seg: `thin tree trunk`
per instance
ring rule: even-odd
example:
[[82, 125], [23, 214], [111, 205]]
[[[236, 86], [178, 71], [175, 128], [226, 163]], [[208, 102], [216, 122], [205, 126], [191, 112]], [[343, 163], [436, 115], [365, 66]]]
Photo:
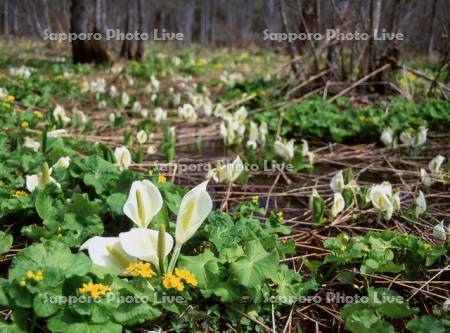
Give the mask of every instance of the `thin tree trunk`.
[[[138, 5], [137, 3], [138, 9], [138, 31], [142, 34], [144, 31], [144, 19], [145, 21], [144, 9], [145, 3], [144, 5], [144, 0], [138, 0]], [[142, 61], [144, 52], [144, 41], [142, 40], [138, 40], [137, 43], [137, 48], [135, 56], [135, 60], [140, 61]]]
[[434, 27], [435, 15], [436, 17], [437, 0], [433, 0], [431, 16], [430, 20], [430, 24], [428, 38], [428, 62], [431, 63], [433, 54], [433, 47]]
[[[134, 45], [134, 41], [125, 39], [122, 44], [122, 47], [120, 53], [120, 57], [125, 58], [130, 60], [135, 59]], [[125, 33], [129, 33], [133, 31], [134, 23], [134, 12], [133, 8], [135, 3], [135, 0], [129, 0], [131, 1], [127, 1], [126, 22], [126, 29]]]
[[201, 3], [201, 22], [200, 41], [202, 45], [206, 45], [209, 41], [210, 34], [211, 12], [211, 4], [210, 0], [202, 0]]
[[[294, 46], [292, 43], [288, 43], [291, 59], [291, 68], [295, 76], [296, 76], [298, 75], [298, 71], [297, 64], [295, 60], [296, 56], [296, 51]], [[287, 33], [289, 33], [287, 18], [285, 10], [285, 0], [280, 0], [280, 12], [282, 20], [283, 30]]]
[[17, 0], [15, 3], [14, 1], [14, 8], [12, 12], [13, 14], [13, 33], [14, 35], [18, 35], [19, 31], [18, 8], [18, 6], [19, 4]]
[[[86, 33], [95, 33], [95, 21], [93, 3], [91, 0], [71, 0], [71, 26], [70, 31], [75, 34]], [[110, 60], [106, 51], [98, 40], [92, 39], [81, 40], [77, 39], [72, 42], [72, 47], [73, 63], [108, 63]]]
[[5, 0], [4, 5], [4, 34], [7, 35], [9, 34], [9, 19], [8, 15], [9, 11], [8, 4], [9, 6], [9, 0]]

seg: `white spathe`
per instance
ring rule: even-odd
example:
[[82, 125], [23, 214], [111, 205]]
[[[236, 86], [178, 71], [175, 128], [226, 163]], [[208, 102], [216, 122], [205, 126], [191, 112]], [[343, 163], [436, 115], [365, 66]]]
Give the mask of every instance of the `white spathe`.
[[429, 187], [433, 185], [434, 181], [432, 177], [425, 169], [421, 168], [420, 171], [421, 182], [422, 182], [424, 186]]
[[376, 185], [371, 189], [370, 194], [370, 199], [374, 208], [381, 212], [385, 213], [386, 220], [389, 220], [391, 218], [394, 211], [394, 206], [390, 198], [392, 191], [389, 186], [381, 184], [382, 185]]
[[118, 268], [122, 272], [126, 269], [129, 263], [136, 262], [136, 259], [126, 254], [119, 241], [119, 237], [102, 237], [96, 236], [89, 239], [81, 245], [80, 250], [87, 250], [90, 258], [92, 262], [96, 265], [103, 267], [113, 267]]
[[197, 119], [197, 114], [193, 105], [187, 103], [178, 108], [178, 114], [180, 118], [185, 120], [194, 121]]
[[331, 210], [331, 214], [334, 219], [340, 212], [344, 210], [345, 206], [345, 201], [341, 193], [337, 192], [339, 193], [334, 193], [334, 198]]
[[330, 182], [330, 187], [335, 193], [340, 192], [344, 189], [345, 184], [342, 170], [339, 171], [339, 172], [334, 175]]
[[447, 233], [443, 222], [442, 220], [440, 223], [436, 225], [433, 229], [433, 238], [440, 241], [446, 241], [447, 237]]
[[145, 130], [140, 130], [136, 135], [136, 136], [138, 143], [142, 145], [146, 143], [148, 139], [148, 136]]
[[[119, 234], [119, 240], [122, 247], [127, 254], [131, 256], [147, 262], [150, 262], [158, 268], [158, 231], [149, 229], [136, 228]], [[172, 250], [174, 242], [172, 236], [165, 232], [165, 256], [167, 256]]]
[[124, 146], [120, 146], [122, 147], [117, 147], [114, 152], [115, 157], [116, 159], [116, 163], [121, 171], [128, 169], [132, 161], [131, 158], [131, 154], [129, 150]]
[[239, 155], [238, 155], [235, 160], [231, 163], [227, 165], [227, 172], [228, 180], [231, 182], [233, 182], [240, 176], [244, 169], [244, 165]]
[[427, 205], [425, 197], [422, 191], [419, 191], [419, 194], [415, 200], [415, 206], [416, 204], [415, 211], [417, 216], [419, 216], [423, 214], [426, 210], [427, 209]]
[[149, 180], [145, 180], [141, 181], [133, 181], [127, 200], [124, 205], [123, 210], [124, 214], [128, 217], [140, 228], [146, 228], [154, 217], [161, 210], [163, 203], [163, 199], [157, 187]]
[[62, 157], [58, 159], [58, 161], [51, 167], [54, 168], [68, 168], [71, 160], [69, 156], [65, 156], [67, 157]]
[[293, 139], [285, 143], [284, 144], [281, 140], [277, 139], [274, 144], [274, 149], [276, 154], [280, 156], [284, 159], [288, 161], [292, 160], [294, 156], [294, 151], [295, 149], [294, 144], [294, 140]]
[[27, 175], [26, 178], [26, 187], [29, 192], [33, 192], [36, 188], [41, 188], [50, 183], [55, 183], [59, 188], [60, 184], [58, 183], [57, 183], [55, 179], [51, 177], [52, 169], [47, 166], [46, 162], [44, 168], [48, 168], [48, 175], [45, 175], [45, 172], [41, 172], [37, 174], [31, 175]]
[[213, 207], [211, 198], [206, 189], [208, 181], [204, 181], [192, 189], [183, 197], [177, 218], [175, 236], [177, 244], [183, 244], [192, 237], [199, 228], [211, 211]]
[[34, 151], [38, 151], [40, 148], [40, 142], [37, 141], [29, 137], [25, 137], [23, 146], [27, 148], [29, 148], [33, 150]]
[[52, 114], [54, 119], [59, 122], [60, 121], [63, 125], [67, 124], [71, 120], [66, 114], [65, 110], [61, 105], [57, 104]]
[[158, 107], [153, 110], [154, 115], [154, 118], [157, 123], [159, 123], [165, 121], [167, 118], [167, 111], [159, 107]]
[[443, 163], [445, 159], [442, 155], [438, 155], [435, 157], [429, 162], [428, 167], [432, 174], [435, 175], [440, 173], [440, 170]]
[[389, 147], [393, 145], [394, 139], [394, 134], [392, 130], [388, 127], [384, 129], [380, 137], [380, 139], [383, 143], [385, 146]]
[[129, 95], [125, 92], [123, 92], [121, 96], [121, 101], [123, 105], [123, 106], [127, 106], [130, 100], [130, 99]]

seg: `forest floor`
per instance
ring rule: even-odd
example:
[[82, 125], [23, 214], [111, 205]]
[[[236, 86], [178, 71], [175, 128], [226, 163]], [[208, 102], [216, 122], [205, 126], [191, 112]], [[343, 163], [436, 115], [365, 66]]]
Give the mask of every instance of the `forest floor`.
[[[413, 98], [389, 101], [389, 97], [361, 95], [357, 89], [350, 91], [347, 97], [329, 103], [323, 90], [310, 100], [307, 91], [287, 94], [297, 84], [284, 78], [289, 70], [288, 59], [263, 51], [176, 49], [150, 46], [143, 64], [117, 61], [112, 68], [71, 65], [69, 50], [49, 49], [30, 41], [2, 41], [0, 57], [0, 85], [15, 97], [14, 106], [16, 113], [39, 112], [49, 121], [56, 105], [61, 105], [73, 119], [75, 109], [81, 110], [90, 121], [86, 127], [66, 126], [62, 137], [74, 139], [89, 145], [103, 144], [112, 149], [125, 145], [133, 152], [130, 169], [148, 176], [149, 170], [164, 176], [167, 182], [191, 188], [205, 180], [208, 169], [224, 161], [232, 161], [238, 155], [245, 161], [259, 166], [258, 170], [249, 170], [243, 179], [227, 183], [217, 183], [211, 180], [208, 186], [216, 210], [232, 213], [240, 204], [257, 199], [262, 210], [253, 217], [265, 224], [272, 210], [281, 216], [282, 225], [291, 228], [291, 232], [279, 235], [279, 241], [295, 244], [295, 251], [279, 259], [306, 280], [314, 278], [319, 287], [307, 294], [311, 297], [321, 297], [322, 301], [286, 304], [266, 316], [254, 316], [242, 310], [252, 324], [243, 324], [236, 330], [291, 332], [326, 332], [344, 331], [379, 332], [406, 331], [405, 325], [412, 317], [403, 318], [397, 311], [407, 311], [400, 307], [381, 310], [374, 307], [345, 312], [343, 304], [326, 298], [329, 291], [347, 296], [366, 294], [370, 288], [385, 288], [396, 292], [405, 299], [411, 308], [419, 308], [416, 313], [442, 319], [443, 330], [434, 332], [445, 332], [443, 304], [450, 299], [450, 267], [448, 263], [448, 243], [436, 239], [436, 226], [443, 221], [448, 227], [450, 212], [450, 194], [447, 181], [450, 151], [449, 123], [450, 115], [449, 104], [442, 99], [443, 106], [430, 106], [422, 123], [414, 110], [409, 117], [411, 104], [417, 107], [431, 102], [426, 98], [418, 97], [429, 83], [407, 75], [412, 83], [403, 90]], [[234, 112], [244, 106], [248, 114], [245, 126], [265, 120], [269, 126], [268, 144], [273, 144], [277, 135], [294, 139], [297, 146], [305, 139], [314, 158], [312, 165], [305, 160], [296, 171], [262, 168], [264, 161], [281, 160], [260, 145], [255, 152], [245, 146], [247, 140], [227, 146], [220, 129], [224, 117], [214, 112], [219, 102], [226, 111]], [[325, 220], [319, 223], [312, 216], [310, 198], [315, 188], [323, 199], [326, 208], [332, 206], [336, 191], [329, 186], [338, 172], [352, 168], [353, 184], [366, 188], [387, 181], [399, 194], [400, 206], [391, 218], [386, 218], [371, 205], [359, 205], [359, 192], [353, 191], [354, 200], [333, 219], [325, 208]], [[382, 120], [369, 118], [374, 114], [387, 115], [392, 107], [401, 109], [391, 126], [397, 134], [408, 124], [415, 129], [423, 124], [429, 125], [425, 143], [416, 148], [401, 142], [394, 147], [385, 147], [379, 138], [383, 130]], [[187, 104], [192, 94], [207, 96], [213, 103], [212, 115], [199, 114], [196, 120], [179, 119], [178, 105], [166, 102], [176, 94]], [[338, 111], [356, 114], [350, 119], [322, 119], [318, 116], [291, 109], [296, 99], [312, 103], [309, 107], [328, 110], [329, 105], [337, 105]], [[429, 170], [428, 163], [439, 155], [445, 157], [440, 178], [433, 186], [424, 186], [420, 169]], [[24, 236], [15, 236], [13, 246], [2, 258], [2, 272], [6, 272], [15, 254], [31, 242]], [[39, 78], [24, 85], [25, 79], [11, 73], [10, 68], [28, 67]], [[164, 145], [167, 141], [167, 126], [175, 126], [174, 154], [169, 162]], [[154, 122], [154, 110], [158, 105], [167, 111], [167, 119], [160, 123]], [[416, 215], [417, 199], [422, 191], [426, 196], [426, 211]], [[424, 244], [439, 248], [435, 259], [423, 253]], [[136, 134], [143, 128], [150, 139], [137, 143]], [[334, 131], [340, 129], [348, 131], [343, 137], [335, 141]], [[190, 330], [207, 331], [215, 328], [199, 324]], [[224, 324], [216, 329], [234, 331], [233, 325]], [[152, 75], [158, 82], [158, 89], [149, 87]], [[320, 130], [302, 131], [309, 122]], [[7, 319], [11, 313], [7, 309], [2, 312]], [[123, 104], [123, 92], [130, 100]], [[43, 125], [35, 124], [34, 130], [41, 130]], [[111, 86], [115, 86], [117, 93], [111, 93]], [[366, 248], [363, 255], [358, 245]], [[331, 124], [321, 127], [320, 122]]]

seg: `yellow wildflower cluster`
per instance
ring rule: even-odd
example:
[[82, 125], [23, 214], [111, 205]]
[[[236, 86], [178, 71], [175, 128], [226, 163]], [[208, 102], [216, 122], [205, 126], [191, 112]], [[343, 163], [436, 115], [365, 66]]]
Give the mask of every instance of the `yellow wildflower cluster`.
[[151, 269], [150, 263], [139, 262], [137, 263], [130, 263], [124, 272], [124, 274], [133, 276], [134, 277], [139, 277], [150, 278], [157, 274]]
[[197, 286], [197, 280], [193, 274], [187, 270], [183, 269], [175, 268], [175, 274], [171, 273], [167, 274], [163, 280], [163, 284], [164, 288], [168, 289], [172, 288], [177, 290], [179, 291], [183, 291], [185, 286], [183, 282], [184, 280], [184, 282], [193, 286]]
[[186, 282], [187, 283], [193, 286], [197, 286], [197, 280], [195, 276], [190, 272], [187, 270], [183, 269], [175, 268], [175, 275]]
[[283, 222], [284, 216], [283, 217], [283, 212], [281, 211], [277, 213], [277, 216], [278, 220], [280, 223]]
[[417, 78], [414, 74], [410, 72], [406, 72], [405, 75], [406, 78], [411, 81], [416, 81], [417, 79]]
[[242, 54], [241, 52], [240, 59], [241, 60], [245, 60], [249, 58], [249, 53], [247, 52], [243, 52]]
[[184, 285], [180, 278], [175, 275], [171, 273], [169, 273], [164, 277], [163, 282], [163, 284], [164, 288], [168, 289], [172, 288], [177, 290], [179, 291], [183, 291], [184, 289]]
[[28, 194], [28, 193], [24, 191], [18, 190], [19, 191], [15, 191], [12, 195], [13, 197], [18, 198], [23, 196], [27, 196]]
[[8, 95], [7, 98], [6, 98], [8, 102], [13, 102], [15, 99], [15, 97], [11, 95]]
[[39, 118], [43, 118], [43, 116], [42, 112], [38, 111], [34, 111], [33, 113], [35, 117]]
[[197, 66], [204, 66], [206, 64], [206, 60], [203, 58], [198, 58], [196, 62]]
[[158, 183], [165, 183], [167, 179], [166, 178], [164, 175], [159, 175], [158, 178]]
[[347, 250], [347, 246], [345, 245], [341, 245], [340, 250], [343, 252]]
[[24, 129], [29, 127], [29, 123], [26, 121], [22, 121], [21, 123], [21, 127], [24, 128]]
[[258, 204], [259, 202], [259, 196], [254, 196], [252, 197], [252, 201], [254, 204]]
[[82, 288], [79, 288], [79, 292], [83, 295], [88, 294], [90, 294], [92, 298], [96, 299], [101, 296], [107, 294], [105, 293], [109, 292], [109, 287], [106, 285], [99, 283], [101, 284], [95, 284], [91, 282], [85, 284], [84, 283]]
[[35, 273], [31, 271], [27, 271], [26, 276], [21, 279], [20, 284], [22, 287], [26, 286], [27, 282], [27, 280], [31, 280], [37, 282], [41, 282], [43, 279], [43, 272], [40, 270], [39, 270]]

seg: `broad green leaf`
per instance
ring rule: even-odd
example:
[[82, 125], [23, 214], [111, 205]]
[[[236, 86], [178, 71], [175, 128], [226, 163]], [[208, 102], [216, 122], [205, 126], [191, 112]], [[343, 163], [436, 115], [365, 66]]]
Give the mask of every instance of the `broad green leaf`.
[[246, 246], [245, 251], [245, 255], [230, 264], [230, 271], [233, 278], [244, 286], [250, 288], [256, 288], [267, 279], [271, 278], [277, 274], [278, 260], [278, 256], [276, 250], [269, 253], [265, 251], [259, 241], [254, 240], [249, 242]]

